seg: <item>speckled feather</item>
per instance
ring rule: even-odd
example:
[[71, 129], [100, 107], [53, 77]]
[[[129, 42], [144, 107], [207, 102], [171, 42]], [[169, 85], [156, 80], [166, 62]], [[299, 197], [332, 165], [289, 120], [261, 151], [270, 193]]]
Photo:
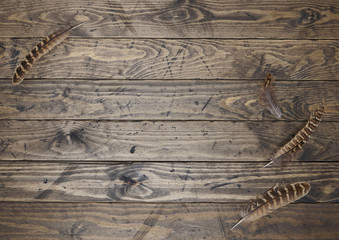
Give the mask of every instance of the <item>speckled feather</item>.
[[291, 154], [301, 150], [303, 146], [307, 141], [315, 130], [319, 124], [322, 118], [324, 112], [324, 108], [325, 102], [323, 98], [322, 101], [318, 106], [316, 110], [311, 114], [310, 118], [305, 126], [287, 143], [272, 157], [270, 158], [270, 162], [264, 166], [264, 168], [270, 165], [282, 164], [282, 163], [287, 161], [291, 159]]
[[229, 230], [232, 230], [241, 223], [247, 221], [253, 221], [258, 219], [269, 214], [275, 210], [276, 210], [307, 195], [311, 188], [310, 184], [305, 182], [297, 182], [291, 184], [281, 185], [277, 184], [273, 187], [260, 196], [255, 199], [251, 199], [248, 205], [241, 213], [241, 219]]
[[15, 85], [20, 84], [24, 79], [26, 75], [33, 66], [35, 62], [50, 51], [68, 37], [71, 31], [76, 28], [83, 24], [84, 23], [80, 23], [65, 30], [59, 31], [52, 34], [51, 34], [42, 41], [34, 48], [26, 56], [24, 59], [16, 69], [14, 74], [12, 78], [12, 83]]

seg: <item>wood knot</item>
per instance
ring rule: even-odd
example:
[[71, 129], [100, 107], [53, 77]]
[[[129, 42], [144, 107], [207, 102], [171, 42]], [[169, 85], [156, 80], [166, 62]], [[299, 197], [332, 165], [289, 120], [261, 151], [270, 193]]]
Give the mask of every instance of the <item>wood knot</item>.
[[65, 87], [65, 91], [64, 89], [62, 96], [66, 98], [67, 98], [69, 94], [71, 91], [71, 89], [67, 87], [66, 89]]
[[117, 170], [109, 174], [112, 182], [114, 182], [114, 187], [108, 189], [108, 196], [114, 199], [120, 200], [123, 199], [142, 199], [149, 198], [153, 194], [153, 190], [148, 187], [147, 184], [148, 177], [144, 174], [136, 170], [118, 171]]
[[87, 146], [83, 138], [83, 136], [85, 133], [85, 129], [78, 125], [74, 122], [72, 123], [70, 122], [61, 127], [56, 136], [51, 142], [49, 146], [49, 149], [55, 152], [58, 152], [62, 154], [69, 153], [83, 153], [87, 150]]
[[300, 11], [300, 16], [297, 21], [298, 25], [308, 25], [320, 20], [324, 17], [326, 16], [324, 15], [323, 15], [319, 12], [313, 9], [307, 8], [309, 9], [304, 9]]

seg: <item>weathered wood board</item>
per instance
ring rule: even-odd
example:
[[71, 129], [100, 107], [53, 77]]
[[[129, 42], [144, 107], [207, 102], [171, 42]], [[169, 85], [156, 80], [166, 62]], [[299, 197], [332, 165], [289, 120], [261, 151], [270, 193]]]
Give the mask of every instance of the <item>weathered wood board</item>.
[[250, 0], [239, 1], [235, 0], [202, 0], [198, 1], [188, 0], [175, 1], [171, 0], [113, 0], [105, 1], [65, 0], [54, 2], [44, 1], [3, 1], [0, 13], [3, 21], [0, 21], [0, 32], [7, 37], [30, 37], [35, 36], [42, 37], [48, 35], [50, 28], [56, 29], [62, 25], [68, 25], [80, 22], [88, 22], [82, 28], [76, 31], [73, 35], [83, 35], [87, 37], [137, 37], [152, 38], [156, 37], [173, 38], [245, 38], [322, 39], [339, 39], [339, 3], [335, 0], [309, 1], [303, 0], [262, 0], [254, 2]]
[[186, 239], [191, 240], [202, 239], [213, 240], [236, 239], [317, 239], [337, 239], [339, 220], [338, 216], [339, 210], [338, 204], [292, 204], [282, 208], [273, 213], [269, 217], [265, 217], [257, 221], [249, 223], [244, 223], [232, 231], [228, 230], [239, 218], [239, 212], [245, 206], [241, 204], [230, 204], [202, 203], [198, 204], [186, 203], [172, 204], [166, 203], [160, 204], [124, 203], [118, 204], [92, 203], [16, 203], [0, 202], [0, 227], [0, 236], [4, 239], [99, 239], [134, 239]]
[[262, 168], [262, 164], [254, 163], [194, 163], [190, 162], [184, 163], [175, 162], [167, 163], [109, 163], [85, 164], [73, 163], [69, 164], [53, 163], [32, 163], [26, 162], [16, 163], [0, 163], [0, 201], [9, 201], [13, 202], [22, 201], [31, 202], [35, 201], [72, 202], [140, 202], [220, 202], [224, 203], [245, 202], [270, 188], [276, 183], [291, 183], [305, 180], [311, 184], [311, 191], [307, 196], [298, 201], [307, 203], [322, 202], [339, 202], [339, 181], [337, 177], [339, 173], [338, 163], [321, 162], [311, 163], [291, 163], [284, 168]]
[[[0, 80], [0, 119], [68, 119], [119, 120], [248, 120], [275, 120], [274, 116], [259, 104], [259, 81], [241, 81], [217, 80], [201, 81], [187, 80], [177, 81], [145, 80], [141, 81], [113, 80], [100, 81], [92, 80], [42, 80], [27, 80], [23, 84], [13, 87], [9, 81]], [[336, 81], [297, 82], [283, 81], [275, 84], [277, 97], [283, 113], [282, 120], [306, 121], [319, 103], [323, 97], [326, 101], [324, 121], [339, 121], [339, 96], [338, 92], [339, 86]]]
[[[82, 161], [151, 161], [155, 162], [170, 161], [198, 161], [202, 162], [213, 161], [259, 162], [263, 163], [269, 159], [280, 147], [286, 143], [305, 125], [306, 121], [302, 122], [232, 122], [218, 121], [214, 122], [198, 121], [143, 121], [139, 122], [109, 121], [19, 121], [13, 120], [9, 121], [1, 120], [0, 125], [0, 160], [30, 160], [67, 161], [71, 160]], [[322, 122], [300, 152], [295, 156], [295, 160], [302, 161], [337, 161], [339, 144], [338, 137], [338, 122]]]
[[[28, 74], [26, 78], [90, 79], [240, 79], [263, 79], [268, 70], [280, 80], [339, 80], [339, 44], [337, 40], [302, 40], [298, 41], [288, 40], [258, 40], [254, 39], [238, 40], [214, 39], [122, 39], [100, 38], [68, 38], [48, 54], [39, 60]], [[43, 39], [37, 38], [0, 38], [0, 78], [11, 78], [16, 67], [33, 47]]]

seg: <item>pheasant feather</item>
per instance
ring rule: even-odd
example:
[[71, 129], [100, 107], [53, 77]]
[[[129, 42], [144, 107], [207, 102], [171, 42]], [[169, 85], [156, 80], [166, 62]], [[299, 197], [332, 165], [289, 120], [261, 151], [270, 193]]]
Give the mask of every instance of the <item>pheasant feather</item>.
[[71, 27], [65, 30], [56, 32], [52, 34], [47, 37], [42, 41], [34, 48], [26, 56], [24, 59], [16, 69], [12, 79], [12, 83], [15, 85], [20, 84], [24, 79], [26, 75], [33, 66], [35, 62], [50, 51], [68, 37], [71, 31], [76, 28], [83, 24], [84, 23], [79, 24]]
[[280, 185], [276, 184], [276, 185], [267, 191], [261, 196], [255, 199], [251, 199], [248, 205], [241, 213], [241, 219], [229, 230], [232, 230], [240, 224], [240, 223], [248, 221], [253, 221], [258, 219], [269, 214], [274, 211], [307, 195], [311, 188], [310, 184], [303, 182], [297, 182], [292, 184]]
[[310, 118], [305, 126], [287, 143], [272, 157], [270, 158], [270, 162], [264, 166], [264, 168], [270, 165], [275, 165], [283, 162], [288, 160], [291, 155], [290, 154], [294, 153], [301, 150], [303, 146], [307, 141], [310, 137], [310, 136], [315, 130], [319, 124], [323, 115], [324, 111], [324, 107], [325, 103], [323, 98], [322, 101], [318, 106], [316, 110], [311, 114]]
[[268, 110], [278, 119], [280, 119], [282, 115], [281, 109], [280, 109], [274, 96], [272, 85], [273, 78], [271, 74], [269, 73], [268, 73], [261, 89], [261, 101], [263, 105], [265, 105]]

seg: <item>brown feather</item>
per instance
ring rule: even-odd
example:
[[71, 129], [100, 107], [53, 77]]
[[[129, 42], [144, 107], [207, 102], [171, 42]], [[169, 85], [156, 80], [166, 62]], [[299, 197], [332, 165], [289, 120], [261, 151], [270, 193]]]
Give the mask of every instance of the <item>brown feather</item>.
[[307, 195], [311, 188], [310, 184], [303, 182], [297, 182], [292, 184], [280, 185], [276, 184], [276, 185], [267, 191], [261, 196], [255, 199], [251, 199], [249, 204], [244, 210], [241, 214], [241, 219], [229, 230], [232, 230], [241, 223], [247, 221], [253, 221], [265, 216], [278, 209], [301, 198], [306, 195]]
[[307, 141], [310, 137], [310, 136], [314, 131], [320, 122], [323, 114], [324, 112], [324, 108], [325, 102], [323, 98], [322, 101], [318, 106], [316, 110], [311, 114], [310, 118], [305, 126], [286, 144], [272, 157], [270, 158], [270, 162], [263, 167], [266, 167], [272, 165], [280, 164], [287, 161], [291, 159], [291, 154], [301, 150], [303, 146]]
[[280, 108], [277, 103], [276, 99], [274, 95], [272, 84], [273, 78], [271, 74], [269, 73], [268, 73], [262, 87], [260, 92], [261, 94], [261, 103], [266, 106], [267, 109], [278, 119], [280, 119], [282, 115], [281, 109]]
[[32, 67], [36, 61], [46, 54], [68, 37], [71, 31], [76, 28], [83, 24], [84, 23], [80, 23], [65, 30], [56, 32], [52, 34], [47, 37], [42, 41], [34, 48], [26, 56], [24, 59], [16, 69], [12, 79], [12, 83], [15, 85], [20, 84], [24, 79], [26, 75]]

